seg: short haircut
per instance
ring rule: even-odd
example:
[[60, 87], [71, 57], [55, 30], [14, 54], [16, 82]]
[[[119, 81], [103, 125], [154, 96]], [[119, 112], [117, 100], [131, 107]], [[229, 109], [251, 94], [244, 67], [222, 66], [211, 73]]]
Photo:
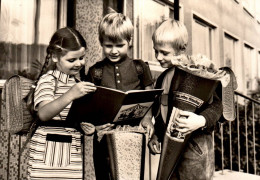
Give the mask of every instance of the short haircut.
[[131, 20], [126, 16], [120, 13], [109, 13], [103, 18], [99, 25], [99, 40], [102, 46], [102, 44], [104, 39], [107, 38], [113, 42], [116, 42], [123, 39], [128, 41], [129, 43], [131, 39], [133, 34], [133, 26]]
[[179, 21], [171, 19], [166, 19], [168, 20], [163, 21], [153, 34], [152, 39], [154, 44], [168, 44], [172, 45], [173, 48], [177, 50], [186, 50], [186, 49], [188, 42], [188, 35], [187, 30], [184, 24]]

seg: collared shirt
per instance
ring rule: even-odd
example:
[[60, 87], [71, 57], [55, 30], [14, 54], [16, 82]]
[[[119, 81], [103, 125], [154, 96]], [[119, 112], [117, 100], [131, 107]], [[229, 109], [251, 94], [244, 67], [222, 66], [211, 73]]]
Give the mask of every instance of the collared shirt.
[[[34, 101], [34, 107], [37, 112], [38, 110], [38, 105], [43, 101], [52, 101], [58, 98], [66, 92], [75, 84], [76, 84], [76, 81], [74, 76], [70, 76], [58, 70], [50, 70], [40, 78], [38, 82], [35, 90]], [[55, 120], [65, 120], [67, 116], [69, 110], [71, 106], [71, 103], [61, 111], [58, 115], [53, 118]], [[57, 80], [54, 79], [56, 78]]]
[[143, 68], [143, 73], [140, 75], [138, 75], [137, 69], [135, 64], [132, 59], [131, 59], [127, 57], [126, 58], [114, 63], [110, 61], [110, 60], [106, 58], [102, 61], [97, 63], [93, 66], [90, 69], [88, 75], [87, 80], [95, 83], [93, 75], [95, 70], [98, 66], [102, 68], [102, 74], [101, 83], [97, 85], [99, 85], [124, 91], [131, 90], [137, 90], [142, 89], [147, 86], [152, 85], [153, 81], [151, 75], [151, 73], [149, 67], [144, 63], [146, 62], [141, 61], [141, 65]]

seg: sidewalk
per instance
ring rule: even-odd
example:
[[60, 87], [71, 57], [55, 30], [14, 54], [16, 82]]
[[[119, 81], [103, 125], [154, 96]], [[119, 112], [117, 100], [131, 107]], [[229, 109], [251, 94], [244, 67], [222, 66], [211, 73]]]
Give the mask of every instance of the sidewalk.
[[231, 171], [227, 169], [226, 170], [220, 171], [216, 171], [214, 175], [213, 180], [260, 180], [260, 176], [255, 175], [242, 172], [232, 171]]

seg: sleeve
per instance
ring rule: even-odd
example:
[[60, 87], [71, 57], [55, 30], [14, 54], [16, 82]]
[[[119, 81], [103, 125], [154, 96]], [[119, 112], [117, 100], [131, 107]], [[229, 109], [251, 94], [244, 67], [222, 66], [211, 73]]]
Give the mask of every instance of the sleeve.
[[[154, 130], [155, 135], [158, 137], [158, 141], [161, 142], [163, 141], [164, 135], [167, 127], [163, 120], [160, 109], [161, 101], [161, 97], [157, 97], [152, 107], [152, 113], [155, 119]], [[163, 72], [157, 79], [156, 81], [155, 88], [161, 88], [163, 79], [165, 74], [164, 73], [166, 72]]]
[[34, 108], [37, 112], [38, 110], [38, 105], [43, 101], [53, 101], [54, 99], [55, 84], [55, 80], [53, 76], [51, 75], [45, 74], [47, 75], [43, 75], [39, 80], [36, 87], [34, 95]]
[[166, 129], [166, 125], [163, 121], [161, 114], [159, 114], [155, 119], [154, 130], [154, 134], [158, 137], [158, 141], [161, 142], [163, 141], [164, 136]]
[[214, 129], [215, 126], [217, 121], [219, 120], [222, 115], [223, 111], [222, 101], [221, 100], [217, 95], [218, 94], [214, 93], [213, 98], [213, 102], [210, 104], [201, 112], [199, 114], [205, 117], [206, 121], [205, 128], [204, 130], [210, 132]]
[[145, 87], [153, 84], [153, 80], [151, 72], [148, 63], [147, 65], [144, 61], [140, 61], [142, 62], [141, 64], [143, 68], [143, 74], [141, 76], [143, 86]]

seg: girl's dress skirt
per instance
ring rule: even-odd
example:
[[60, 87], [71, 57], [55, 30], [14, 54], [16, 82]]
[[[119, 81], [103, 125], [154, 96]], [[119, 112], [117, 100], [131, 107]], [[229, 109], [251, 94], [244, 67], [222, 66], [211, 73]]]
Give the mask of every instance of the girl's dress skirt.
[[69, 179], [83, 179], [82, 157], [81, 142], [81, 135], [78, 131], [73, 128], [61, 127], [57, 127], [41, 126], [37, 128], [37, 129], [31, 140], [30, 151], [29, 167], [28, 174], [28, 179], [36, 180], [41, 179], [56, 179], [54, 180], [60, 179], [64, 180]]

